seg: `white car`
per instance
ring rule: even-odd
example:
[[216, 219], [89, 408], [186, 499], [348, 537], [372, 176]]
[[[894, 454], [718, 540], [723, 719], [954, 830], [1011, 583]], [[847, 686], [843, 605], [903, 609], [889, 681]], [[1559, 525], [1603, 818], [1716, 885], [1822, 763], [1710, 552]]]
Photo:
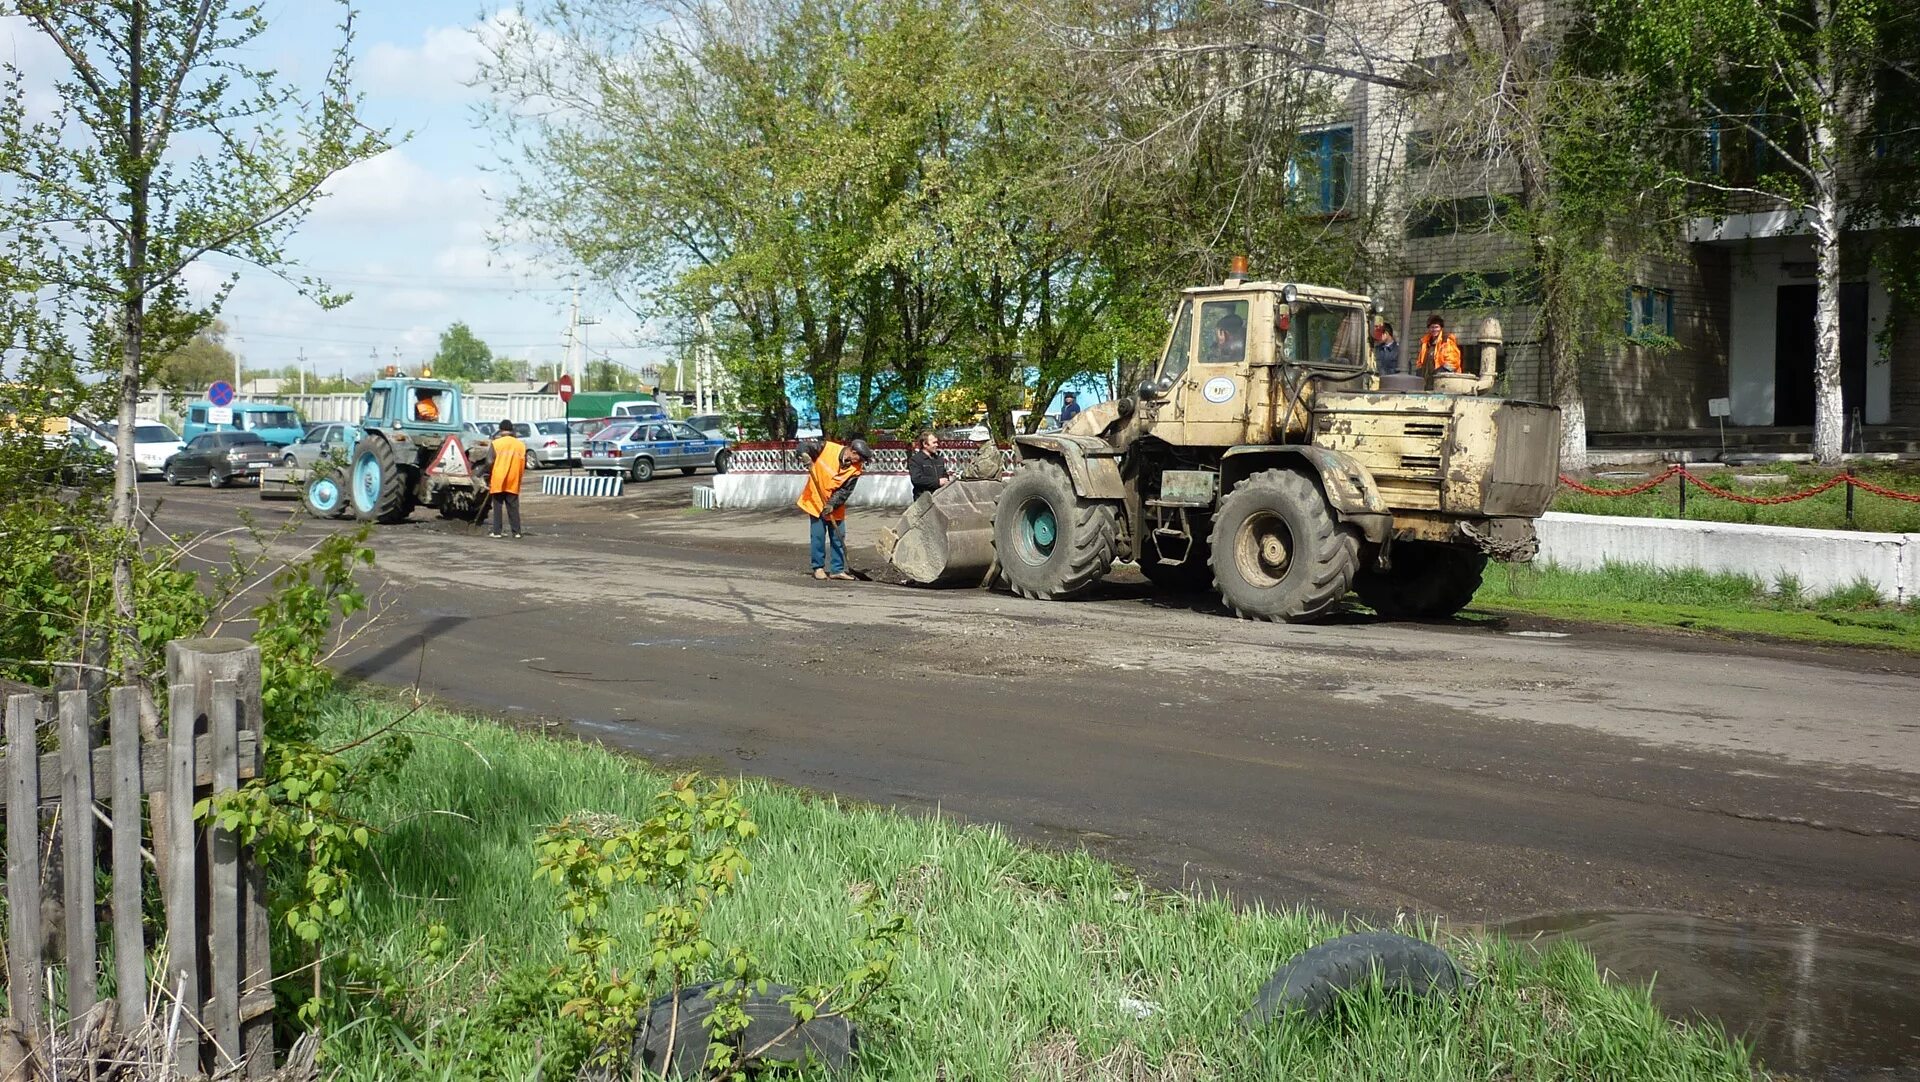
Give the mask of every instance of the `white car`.
[[[140, 476], [158, 476], [163, 473], [165, 461], [183, 448], [183, 442], [177, 433], [168, 426], [157, 422], [136, 422], [134, 430], [134, 456], [136, 471]], [[117, 426], [110, 423], [100, 426], [109, 439], [116, 435]]]
[[[955, 438], [985, 443], [990, 437], [990, 430], [983, 420]], [[1032, 411], [1026, 410], [1014, 410], [1011, 414], [1013, 431], [1017, 434], [1026, 432], [1026, 421]], [[1060, 431], [1061, 427], [1055, 414], [1045, 414], [1036, 431], [1043, 433]]]

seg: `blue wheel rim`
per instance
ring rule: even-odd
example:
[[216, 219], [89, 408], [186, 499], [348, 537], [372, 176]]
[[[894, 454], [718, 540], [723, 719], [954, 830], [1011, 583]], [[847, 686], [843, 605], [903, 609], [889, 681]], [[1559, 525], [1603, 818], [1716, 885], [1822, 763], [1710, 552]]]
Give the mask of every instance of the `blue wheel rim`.
[[1043, 500], [1031, 500], [1021, 508], [1019, 525], [1021, 533], [1022, 547], [1031, 562], [1043, 562], [1050, 557], [1057, 539], [1057, 524], [1052, 508]]
[[378, 504], [382, 482], [380, 466], [377, 458], [371, 452], [361, 456], [355, 466], [353, 485], [354, 502], [361, 513], [371, 513]]
[[310, 504], [318, 510], [325, 512], [330, 512], [336, 509], [340, 500], [340, 490], [331, 478], [321, 478], [311, 483], [308, 494]]

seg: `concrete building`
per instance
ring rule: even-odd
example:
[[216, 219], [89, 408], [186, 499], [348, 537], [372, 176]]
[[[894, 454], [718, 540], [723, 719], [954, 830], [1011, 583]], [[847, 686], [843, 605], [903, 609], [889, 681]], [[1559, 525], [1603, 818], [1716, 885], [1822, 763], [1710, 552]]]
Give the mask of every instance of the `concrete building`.
[[[1673, 242], [1666, 257], [1645, 259], [1620, 300], [1621, 319], [1630, 336], [1644, 339], [1587, 359], [1581, 371], [1592, 443], [1605, 446], [1618, 434], [1671, 433], [1718, 428], [1709, 404], [1729, 399], [1728, 426], [1788, 430], [1761, 438], [1799, 443], [1813, 424], [1814, 264], [1808, 230], [1794, 213], [1751, 202], [1741, 213], [1696, 217]], [[1391, 272], [1372, 287], [1408, 349], [1428, 315], [1439, 313], [1466, 344], [1480, 315], [1496, 314], [1504, 325], [1512, 394], [1549, 398], [1539, 346], [1537, 311], [1514, 273], [1524, 260], [1497, 222], [1519, 185], [1498, 162], [1467, 163], [1435, 156], [1420, 109], [1407, 91], [1367, 80], [1333, 78], [1331, 117], [1305, 133], [1301, 157], [1315, 168], [1327, 213], [1392, 223], [1375, 229]], [[1865, 237], [1849, 238], [1842, 266], [1841, 337], [1844, 395], [1852, 447], [1920, 450], [1920, 319], [1906, 325], [1895, 341], [1881, 335], [1892, 307], [1887, 290], [1865, 254]], [[1359, 0], [1346, 9], [1368, 46], [1342, 63], [1377, 70], [1392, 60], [1436, 67], [1459, 57], [1459, 46], [1443, 5], [1419, 0]], [[1463, 295], [1505, 294], [1486, 308], [1461, 303]], [[1528, 19], [1547, 18], [1549, 3], [1525, 3]]]

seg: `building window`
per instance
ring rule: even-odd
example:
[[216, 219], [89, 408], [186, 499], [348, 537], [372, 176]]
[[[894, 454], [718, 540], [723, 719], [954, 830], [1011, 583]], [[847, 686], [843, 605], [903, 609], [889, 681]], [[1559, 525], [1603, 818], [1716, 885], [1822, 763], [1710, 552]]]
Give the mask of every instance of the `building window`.
[[1427, 130], [1418, 130], [1410, 133], [1406, 138], [1405, 159], [1406, 168], [1410, 170], [1418, 170], [1430, 167], [1437, 160], [1437, 140], [1434, 132]]
[[1287, 165], [1287, 184], [1299, 206], [1325, 214], [1336, 214], [1345, 211], [1353, 177], [1353, 128], [1347, 126], [1303, 134], [1296, 153]]
[[1502, 308], [1540, 303], [1538, 277], [1530, 272], [1476, 271], [1419, 275], [1414, 278], [1414, 307], [1423, 310], [1446, 309], [1481, 309]]
[[1465, 233], [1488, 232], [1499, 226], [1503, 218], [1513, 210], [1516, 202], [1511, 195], [1500, 195], [1452, 200], [1438, 200], [1416, 205], [1409, 216], [1407, 235], [1410, 239], [1429, 238]]
[[1673, 335], [1673, 295], [1671, 290], [1636, 285], [1629, 288], [1627, 295], [1627, 310], [1624, 328], [1628, 338], [1638, 341], [1648, 341], [1662, 338], [1671, 339]]

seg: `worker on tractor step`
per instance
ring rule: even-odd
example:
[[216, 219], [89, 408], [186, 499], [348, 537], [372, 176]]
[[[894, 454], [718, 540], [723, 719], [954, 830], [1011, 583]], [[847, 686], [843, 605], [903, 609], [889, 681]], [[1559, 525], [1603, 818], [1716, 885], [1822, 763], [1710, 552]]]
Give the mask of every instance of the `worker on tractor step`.
[[435, 392], [429, 388], [416, 388], [415, 416], [417, 421], [432, 423], [437, 423], [440, 419], [440, 411]]
[[503, 419], [492, 442], [493, 458], [489, 481], [489, 496], [492, 502], [491, 538], [500, 539], [503, 514], [508, 518], [514, 540], [522, 537], [520, 510], [520, 491], [527, 453], [526, 445], [517, 437], [511, 420]]
[[845, 547], [846, 505], [865, 466], [874, 457], [866, 440], [855, 439], [846, 444], [818, 439], [800, 440], [799, 450], [809, 464], [806, 483], [796, 505], [809, 517], [811, 573], [815, 579], [855, 580], [846, 568]]
[[1446, 331], [1442, 317], [1436, 314], [1428, 317], [1426, 333], [1421, 338], [1415, 373], [1424, 376], [1434, 369], [1458, 373], [1462, 370], [1461, 351], [1456, 336]]

